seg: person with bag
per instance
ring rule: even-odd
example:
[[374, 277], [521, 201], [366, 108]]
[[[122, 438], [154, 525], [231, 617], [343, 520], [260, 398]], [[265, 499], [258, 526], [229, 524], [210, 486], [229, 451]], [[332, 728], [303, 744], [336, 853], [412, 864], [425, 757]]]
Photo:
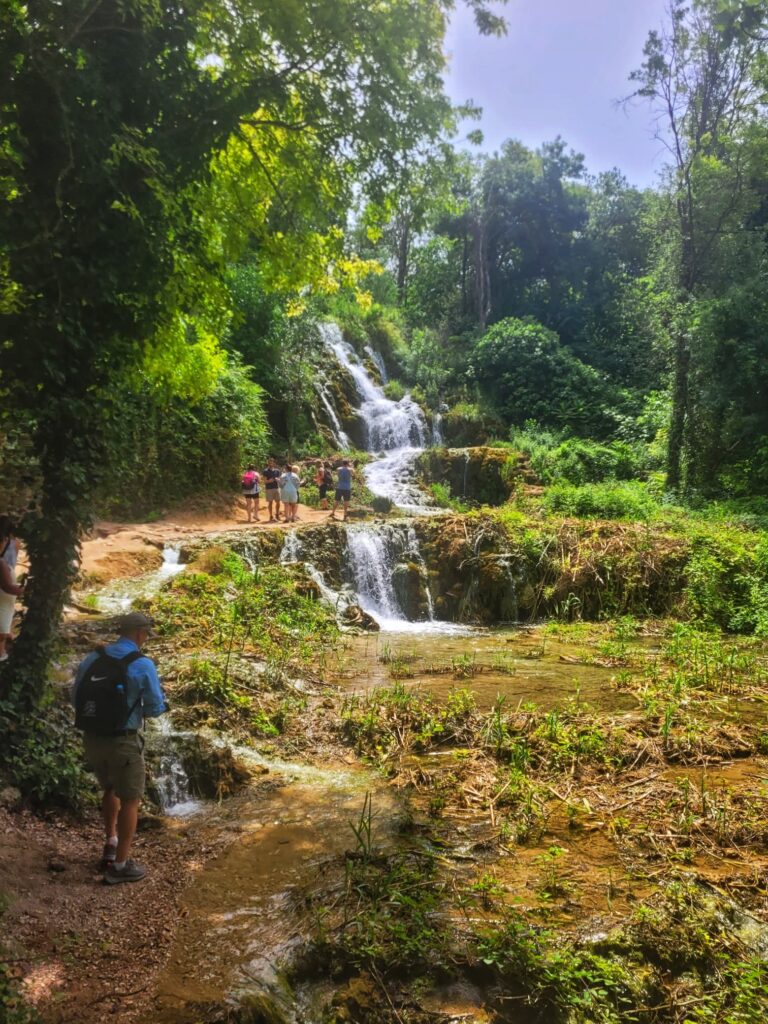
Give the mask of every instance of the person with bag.
[[142, 653], [142, 648], [151, 634], [152, 620], [141, 612], [129, 612], [118, 621], [120, 639], [90, 653], [77, 669], [72, 698], [75, 709], [75, 726], [83, 731], [85, 757], [103, 790], [101, 809], [105, 830], [105, 842], [101, 863], [105, 883], [109, 885], [137, 881], [146, 876], [146, 869], [131, 859], [129, 855], [137, 824], [139, 805], [144, 792], [146, 776], [141, 728], [145, 719], [162, 715], [168, 708], [154, 662]]
[[255, 465], [250, 464], [242, 475], [241, 481], [242, 491], [246, 502], [247, 520], [249, 523], [253, 521], [259, 522], [260, 491], [260, 476], [256, 469]]
[[24, 587], [16, 582], [16, 571], [19, 543], [15, 535], [15, 526], [10, 516], [2, 515], [0, 519], [0, 661], [5, 661], [9, 657], [6, 648], [7, 642], [11, 637], [16, 601], [23, 593]]

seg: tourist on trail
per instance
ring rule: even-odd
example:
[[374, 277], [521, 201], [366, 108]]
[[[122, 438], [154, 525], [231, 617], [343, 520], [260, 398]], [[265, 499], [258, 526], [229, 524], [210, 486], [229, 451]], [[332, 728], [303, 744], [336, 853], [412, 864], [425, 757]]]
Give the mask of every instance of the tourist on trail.
[[138, 881], [146, 875], [146, 869], [128, 857], [137, 825], [139, 804], [145, 788], [145, 767], [141, 729], [145, 719], [162, 715], [168, 710], [154, 661], [140, 652], [151, 633], [152, 620], [141, 612], [130, 612], [119, 620], [119, 640], [89, 654], [78, 667], [73, 690], [76, 727], [83, 730], [86, 760], [103, 789], [101, 809], [105, 830], [105, 842], [101, 864], [106, 885]]
[[16, 599], [23, 594], [24, 586], [16, 583], [16, 571], [19, 543], [15, 535], [15, 525], [10, 516], [0, 516], [0, 661], [5, 661], [8, 657], [6, 646], [12, 635], [12, 627], [15, 610]]
[[246, 504], [247, 520], [249, 523], [253, 521], [259, 522], [260, 484], [260, 476], [256, 469], [255, 465], [249, 464], [246, 470], [242, 475], [241, 482], [242, 489]]
[[332, 468], [330, 462], [319, 462], [315, 480], [318, 485], [321, 510], [328, 510], [328, 493], [333, 487], [333, 481]]
[[337, 469], [337, 480], [335, 494], [334, 505], [330, 514], [330, 518], [336, 519], [336, 511], [341, 504], [343, 504], [343, 514], [342, 519], [346, 522], [351, 495], [352, 480], [354, 476], [354, 472], [351, 466], [349, 459], [344, 459], [341, 466]]
[[298, 466], [287, 464], [284, 472], [280, 479], [280, 489], [285, 511], [285, 522], [295, 522], [298, 518], [297, 512], [299, 499], [300, 478], [298, 474]]
[[272, 455], [268, 460], [268, 464], [263, 473], [266, 500], [269, 518], [268, 522], [274, 522], [280, 519], [280, 496], [279, 483], [281, 474], [275, 458]]
[[327, 489], [324, 482], [325, 476], [323, 462], [319, 460], [315, 466], [315, 473], [313, 479], [314, 484], [317, 485], [320, 504], [319, 507], [327, 510], [328, 506], [327, 501]]

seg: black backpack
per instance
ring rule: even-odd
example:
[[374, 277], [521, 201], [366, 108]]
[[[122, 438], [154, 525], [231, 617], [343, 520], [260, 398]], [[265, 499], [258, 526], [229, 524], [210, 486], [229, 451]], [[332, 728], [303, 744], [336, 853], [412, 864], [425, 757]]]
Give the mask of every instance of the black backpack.
[[121, 659], [110, 656], [101, 648], [97, 648], [98, 656], [86, 671], [76, 690], [75, 703], [75, 727], [91, 734], [104, 736], [115, 735], [125, 730], [128, 720], [140, 701], [140, 696], [129, 708], [127, 694], [127, 670], [129, 665], [142, 655], [139, 651], [131, 652]]

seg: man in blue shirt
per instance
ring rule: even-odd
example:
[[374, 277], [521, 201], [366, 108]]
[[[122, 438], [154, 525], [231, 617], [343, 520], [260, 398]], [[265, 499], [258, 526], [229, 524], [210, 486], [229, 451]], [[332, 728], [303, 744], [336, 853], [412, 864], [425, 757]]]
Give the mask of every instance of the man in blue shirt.
[[83, 702], [78, 702], [78, 691], [82, 685], [91, 686], [107, 676], [96, 677], [97, 663], [104, 654], [125, 664], [125, 702], [128, 712], [121, 727], [108, 734], [92, 732], [85, 725], [84, 746], [86, 759], [103, 789], [102, 812], [105, 829], [105, 845], [102, 858], [105, 884], [114, 884], [139, 880], [146, 875], [146, 869], [128, 857], [137, 825], [139, 804], [145, 788], [145, 766], [143, 754], [143, 738], [139, 732], [145, 718], [161, 716], [168, 709], [154, 662], [140, 652], [151, 632], [152, 620], [141, 612], [130, 612], [119, 620], [120, 638], [99, 652], [94, 651], [83, 660], [78, 668], [73, 689], [73, 702], [78, 709]]

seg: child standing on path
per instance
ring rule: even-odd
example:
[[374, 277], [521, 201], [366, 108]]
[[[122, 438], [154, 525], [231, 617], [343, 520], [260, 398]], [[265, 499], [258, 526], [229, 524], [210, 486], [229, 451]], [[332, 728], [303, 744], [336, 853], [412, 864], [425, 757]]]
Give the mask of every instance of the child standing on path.
[[246, 504], [247, 520], [249, 523], [253, 521], [259, 522], [260, 484], [260, 476], [256, 469], [255, 465], [249, 464], [246, 470], [242, 475], [241, 482], [242, 489]]
[[339, 505], [343, 503], [343, 513], [342, 520], [346, 522], [348, 509], [351, 498], [351, 488], [354, 475], [349, 459], [344, 459], [341, 466], [337, 471], [337, 481], [333, 508], [330, 514], [330, 518], [337, 519], [335, 514]]

